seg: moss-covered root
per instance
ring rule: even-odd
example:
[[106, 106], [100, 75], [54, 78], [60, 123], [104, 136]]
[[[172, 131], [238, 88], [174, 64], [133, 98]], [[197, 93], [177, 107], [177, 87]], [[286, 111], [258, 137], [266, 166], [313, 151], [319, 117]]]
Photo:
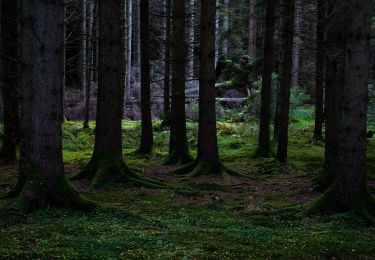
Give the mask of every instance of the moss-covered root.
[[108, 153], [107, 155], [103, 156], [99, 159], [92, 159], [89, 164], [84, 171], [77, 176], [72, 178], [73, 180], [83, 178], [91, 179], [92, 180], [91, 184], [93, 188], [99, 188], [103, 186], [108, 182], [127, 182], [135, 186], [138, 186], [154, 188], [164, 188], [168, 186], [165, 183], [137, 174], [130, 169], [124, 162], [122, 158], [121, 154], [114, 154]]
[[20, 176], [18, 179], [18, 180], [15, 187], [10, 191], [7, 193], [3, 195], [0, 195], [0, 199], [11, 199], [15, 198], [22, 192], [23, 188], [24, 187], [27, 180], [26, 176]]
[[170, 172], [170, 173], [175, 174], [187, 174], [187, 178], [192, 178], [197, 177], [203, 175], [216, 175], [220, 176], [224, 178], [233, 177], [247, 177], [247, 176], [230, 169], [223, 165], [220, 161], [204, 160], [196, 160], [192, 162], [177, 168], [171, 171]]
[[72, 208], [85, 211], [93, 211], [97, 206], [97, 204], [82, 196], [79, 192], [75, 190], [64, 175], [58, 176], [56, 180], [46, 180], [38, 170], [33, 170], [30, 175], [21, 192], [14, 200], [12, 207], [24, 213], [40, 209], [51, 208]]
[[344, 206], [335, 198], [334, 193], [331, 186], [325, 193], [314, 202], [308, 206], [304, 213], [305, 215], [324, 214], [332, 214], [349, 211], [353, 211], [364, 219], [368, 225], [375, 225], [375, 199], [366, 187], [362, 188], [355, 196], [353, 200], [352, 207]]
[[193, 159], [188, 152], [181, 153], [174, 150], [164, 162], [163, 165], [174, 165], [181, 166], [189, 163], [193, 161]]

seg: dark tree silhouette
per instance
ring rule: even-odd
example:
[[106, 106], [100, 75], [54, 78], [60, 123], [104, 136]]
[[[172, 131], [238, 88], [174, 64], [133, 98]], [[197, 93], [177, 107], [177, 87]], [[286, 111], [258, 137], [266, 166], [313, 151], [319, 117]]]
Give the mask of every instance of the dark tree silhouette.
[[16, 149], [19, 141], [20, 129], [19, 123], [20, 117], [20, 107], [19, 100], [20, 96], [19, 81], [18, 38], [19, 40], [18, 19], [18, 0], [7, 0], [2, 1], [1, 18], [1, 44], [2, 48], [1, 52], [2, 70], [2, 78], [1, 91], [4, 107], [4, 115], [3, 119], [4, 129], [3, 143], [0, 152], [0, 163], [4, 164], [8, 163], [15, 162], [16, 158]]

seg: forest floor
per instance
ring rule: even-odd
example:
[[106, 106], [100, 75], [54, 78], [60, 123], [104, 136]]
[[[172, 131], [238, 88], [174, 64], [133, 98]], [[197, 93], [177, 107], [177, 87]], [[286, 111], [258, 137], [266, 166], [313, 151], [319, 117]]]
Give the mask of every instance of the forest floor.
[[[0, 212], [0, 259], [216, 259], [257, 259], [272, 258], [293, 259], [328, 258], [335, 259], [350, 258], [375, 259], [375, 227], [368, 228], [360, 218], [351, 213], [328, 216], [302, 216], [303, 209], [321, 193], [315, 189], [323, 159], [324, 148], [322, 143], [312, 142], [313, 121], [311, 108], [304, 108], [293, 114], [290, 134], [289, 163], [283, 168], [271, 159], [252, 159], [256, 148], [257, 122], [235, 122], [227, 120], [218, 122], [218, 137], [222, 161], [227, 166], [249, 177], [238, 179], [221, 179], [210, 176], [201, 177], [193, 180], [167, 173], [170, 167], [160, 166], [168, 151], [168, 131], [155, 131], [155, 154], [147, 159], [134, 153], [139, 141], [140, 122], [124, 121], [124, 158], [129, 165], [153, 177], [171, 184], [171, 189], [152, 189], [128, 187], [124, 184], [112, 184], [98, 190], [92, 190], [86, 181], [78, 181], [73, 183], [84, 195], [105, 207], [89, 214], [67, 210], [48, 209], [25, 215], [9, 215]], [[66, 172], [70, 176], [78, 172], [90, 158], [94, 142], [93, 123], [90, 130], [83, 130], [80, 122], [65, 122], [64, 127], [64, 158], [66, 165]], [[16, 166], [0, 167], [0, 193], [6, 192], [15, 184], [17, 177]], [[375, 140], [370, 140], [368, 152], [369, 187], [375, 193]], [[196, 148], [197, 124], [189, 121], [188, 128], [189, 141], [193, 155]]]

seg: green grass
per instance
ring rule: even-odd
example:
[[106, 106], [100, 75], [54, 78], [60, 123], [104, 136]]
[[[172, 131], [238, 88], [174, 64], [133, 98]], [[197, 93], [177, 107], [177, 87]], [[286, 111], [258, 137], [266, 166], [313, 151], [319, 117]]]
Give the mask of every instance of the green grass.
[[[326, 216], [303, 217], [300, 208], [315, 199], [320, 193], [313, 189], [314, 180], [318, 175], [323, 158], [324, 146], [311, 143], [313, 125], [311, 108], [306, 107], [293, 112], [290, 132], [289, 163], [287, 167], [281, 167], [271, 159], [251, 159], [255, 151], [258, 130], [256, 122], [238, 123], [218, 122], [218, 140], [222, 159], [225, 165], [249, 176], [245, 179], [221, 180], [210, 177], [202, 177], [196, 180], [186, 180], [182, 177], [159, 174], [168, 171], [161, 163], [168, 153], [168, 131], [155, 131], [155, 154], [149, 158], [141, 157], [133, 153], [138, 146], [140, 131], [139, 122], [123, 121], [124, 158], [130, 166], [146, 171], [145, 174], [167, 181], [174, 187], [167, 190], [158, 190], [128, 187], [122, 184], [113, 184], [96, 191], [89, 188], [86, 182], [75, 182], [76, 187], [86, 196], [105, 207], [89, 214], [67, 210], [49, 209], [25, 215], [0, 211], [0, 259], [262, 259], [269, 258], [296, 259], [315, 258], [322, 259], [375, 258], [375, 229], [367, 227], [359, 217], [351, 213]], [[82, 130], [82, 122], [65, 122], [64, 127], [64, 158], [68, 176], [76, 173], [90, 158], [94, 142], [93, 122], [90, 130]], [[10, 188], [16, 181], [16, 167], [2, 167], [0, 175], [0, 192]], [[369, 178], [374, 191], [375, 171], [375, 144], [370, 140], [368, 152]], [[192, 152], [196, 153], [197, 124], [193, 122], [188, 122], [188, 136]]]

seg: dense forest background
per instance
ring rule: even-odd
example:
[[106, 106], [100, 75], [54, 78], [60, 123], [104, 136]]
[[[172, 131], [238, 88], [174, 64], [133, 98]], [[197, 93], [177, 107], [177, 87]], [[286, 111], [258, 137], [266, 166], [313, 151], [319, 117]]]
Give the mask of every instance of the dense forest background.
[[51, 0], [1, 0], [0, 5], [0, 88], [0, 138], [0, 259], [100, 259], [159, 258], [163, 259], [310, 258], [373, 258], [375, 245], [375, 145], [373, 138], [375, 127], [375, 6], [371, 0]]

